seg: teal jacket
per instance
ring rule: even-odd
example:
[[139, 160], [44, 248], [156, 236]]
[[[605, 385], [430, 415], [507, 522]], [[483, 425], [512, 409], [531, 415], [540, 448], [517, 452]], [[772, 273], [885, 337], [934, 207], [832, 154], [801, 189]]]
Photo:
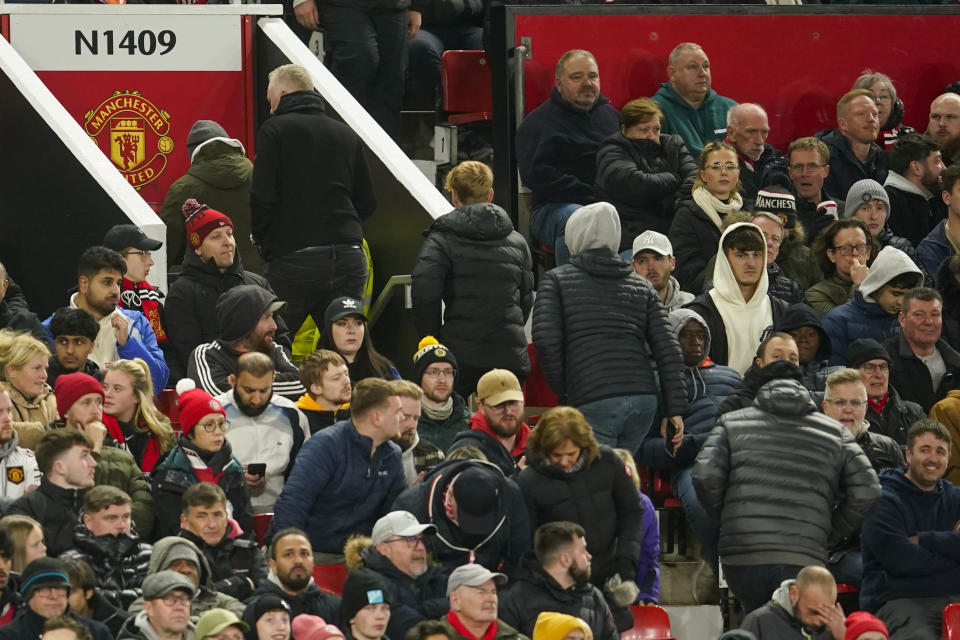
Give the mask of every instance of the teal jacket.
[[694, 109], [676, 93], [669, 83], [665, 82], [652, 98], [662, 109], [665, 115], [661, 133], [681, 135], [688, 149], [695, 160], [706, 144], [715, 140], [723, 140], [726, 135], [726, 114], [729, 109], [737, 104], [734, 100], [720, 95], [711, 89], [702, 104]]

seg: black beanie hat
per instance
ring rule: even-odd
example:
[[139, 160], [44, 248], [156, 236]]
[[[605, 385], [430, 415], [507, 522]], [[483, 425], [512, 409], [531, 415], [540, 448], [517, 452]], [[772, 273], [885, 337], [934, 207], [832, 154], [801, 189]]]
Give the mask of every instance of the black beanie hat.
[[892, 358], [885, 348], [877, 341], [873, 339], [858, 339], [848, 346], [846, 357], [848, 366], [852, 368], [857, 368], [866, 362], [876, 359], [880, 359], [885, 360], [888, 364], [892, 364]]
[[392, 597], [385, 582], [380, 574], [366, 567], [361, 567], [351, 571], [344, 583], [341, 602], [341, 620], [344, 625], [349, 625], [349, 621], [354, 618], [357, 612], [365, 606], [384, 603], [392, 605]]
[[30, 562], [24, 569], [22, 575], [21, 592], [24, 602], [28, 601], [36, 589], [48, 587], [57, 587], [69, 590], [71, 585], [64, 565], [59, 559], [47, 557], [41, 557]]
[[432, 336], [426, 336], [419, 342], [417, 352], [413, 355], [414, 367], [414, 372], [413, 381], [419, 385], [422, 384], [422, 380], [425, 370], [432, 364], [440, 362], [450, 363], [453, 366], [455, 377], [458, 368], [457, 361], [453, 354], [448, 348], [441, 344]]

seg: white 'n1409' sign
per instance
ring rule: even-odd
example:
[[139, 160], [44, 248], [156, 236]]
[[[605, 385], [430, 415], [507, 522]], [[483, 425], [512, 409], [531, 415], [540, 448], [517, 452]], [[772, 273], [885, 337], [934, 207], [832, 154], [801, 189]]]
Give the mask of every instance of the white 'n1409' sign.
[[10, 39], [13, 46], [34, 71], [240, 71], [242, 64], [240, 18], [235, 15], [94, 15], [15, 15], [10, 15]]

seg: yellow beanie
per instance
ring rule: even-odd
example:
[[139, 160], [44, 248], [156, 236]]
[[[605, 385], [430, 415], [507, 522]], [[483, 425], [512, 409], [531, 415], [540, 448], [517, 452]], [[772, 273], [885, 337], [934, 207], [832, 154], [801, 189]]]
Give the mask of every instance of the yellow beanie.
[[571, 632], [578, 629], [584, 632], [585, 640], [593, 640], [592, 631], [585, 621], [577, 617], [554, 612], [542, 612], [538, 616], [533, 633], [533, 640], [561, 640]]

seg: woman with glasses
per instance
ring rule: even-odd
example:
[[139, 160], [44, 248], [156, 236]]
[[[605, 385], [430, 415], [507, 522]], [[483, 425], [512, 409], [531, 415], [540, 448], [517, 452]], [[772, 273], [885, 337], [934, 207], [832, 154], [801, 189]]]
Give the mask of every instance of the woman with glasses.
[[124, 443], [143, 471], [149, 473], [157, 463], [176, 443], [176, 437], [169, 421], [156, 407], [153, 401], [154, 392], [148, 365], [140, 357], [132, 360], [118, 360], [112, 363], [104, 376], [105, 394], [103, 412], [116, 420], [124, 438]]
[[674, 274], [684, 290], [697, 294], [704, 291], [704, 278], [707, 262], [717, 251], [724, 219], [730, 214], [741, 209], [743, 202], [738, 192], [741, 188], [739, 163], [734, 147], [724, 142], [711, 142], [704, 147], [697, 161], [698, 173], [691, 192], [691, 198], [678, 200], [675, 216], [668, 233], [677, 263], [677, 268]]
[[244, 477], [244, 467], [234, 455], [226, 436], [229, 425], [222, 405], [209, 394], [201, 389], [190, 389], [180, 394], [177, 403], [181, 418], [182, 435], [164, 459], [154, 467], [150, 479], [156, 504], [157, 519], [155, 537], [176, 535], [180, 528], [181, 499], [184, 492], [198, 482], [209, 482], [219, 485], [226, 495], [228, 516], [233, 518], [245, 532], [252, 535], [253, 522], [249, 493]]
[[851, 300], [857, 287], [869, 273], [868, 266], [879, 251], [876, 241], [860, 218], [846, 218], [831, 223], [816, 239], [811, 247], [819, 262], [821, 270], [825, 275], [824, 279], [806, 291], [807, 302], [822, 316], [834, 308]]
[[666, 234], [673, 219], [676, 201], [683, 184], [688, 182], [687, 190], [696, 176], [697, 166], [680, 136], [661, 133], [663, 114], [658, 104], [647, 98], [638, 98], [627, 103], [620, 112], [620, 131], [605, 140], [597, 152], [597, 168], [595, 184], [598, 199], [614, 204], [620, 216], [621, 224], [620, 252], [631, 249], [634, 238], [648, 229]]
[[898, 99], [896, 90], [889, 76], [882, 73], [865, 70], [863, 74], [856, 79], [850, 90], [865, 89], [871, 92], [878, 111], [878, 119], [880, 126], [877, 142], [881, 148], [889, 149], [899, 137], [908, 133], [914, 133], [915, 129], [901, 123], [904, 116], [904, 105], [902, 100]]

